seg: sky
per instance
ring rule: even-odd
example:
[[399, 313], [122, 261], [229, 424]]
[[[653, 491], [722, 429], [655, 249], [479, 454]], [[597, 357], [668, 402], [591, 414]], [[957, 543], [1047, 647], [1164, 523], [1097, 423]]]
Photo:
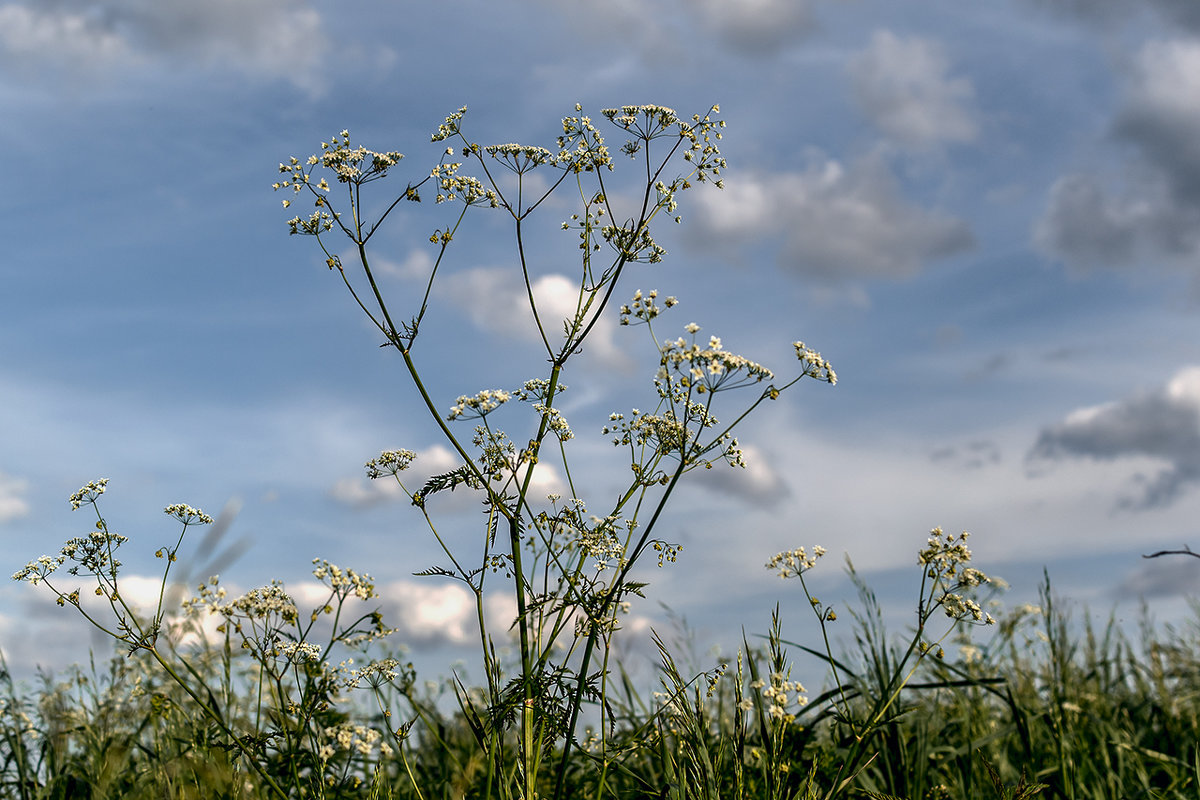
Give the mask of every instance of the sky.
[[[373, 206], [426, 173], [442, 152], [429, 136], [458, 107], [473, 142], [553, 145], [565, 116], [629, 104], [665, 104], [686, 118], [720, 104], [724, 189], [702, 185], [680, 197], [681, 224], [662, 231], [665, 261], [630, 270], [616, 296], [654, 289], [680, 299], [655, 328], [672, 338], [693, 321], [730, 350], [787, 373], [796, 339], [820, 351], [838, 371], [837, 386], [805, 381], [738, 429], [748, 468], [706, 471], [683, 485], [663, 523], [664, 536], [685, 545], [677, 563], [641, 574], [652, 585], [627, 628], [632, 641], [685, 620], [698, 654], [765, 630], [776, 602], [798, 637], [813, 633], [802, 592], [763, 569], [772, 554], [801, 545], [828, 548], [812, 583], [836, 605], [851, 601], [844, 556], [874, 585], [898, 629], [910, 619], [920, 575], [914, 558], [933, 527], [970, 531], [976, 566], [1011, 583], [1006, 604], [1035, 600], [1045, 571], [1059, 595], [1096, 614], [1186, 620], [1200, 565], [1188, 557], [1142, 559], [1153, 551], [1200, 545], [1200, 171], [1200, 7], [1190, 0], [926, 0], [618, 0], [606, 3], [393, 2], [83, 0], [0, 0], [0, 128], [7, 192], [0, 200], [0, 548], [8, 575], [94, 524], [66, 499], [89, 480], [110, 479], [100, 507], [111, 529], [131, 537], [123, 552], [129, 585], [150, 597], [161, 565], [151, 555], [179, 534], [161, 509], [182, 502], [224, 515], [220, 542], [189, 531], [177, 572], [191, 582], [218, 571], [232, 592], [283, 579], [297, 596], [310, 596], [314, 557], [371, 573], [399, 642], [432, 672], [472, 655], [470, 603], [458, 585], [412, 574], [439, 562], [435, 541], [403, 496], [367, 480], [362, 464], [387, 448], [417, 451], [417, 477], [456, 466], [396, 356], [364, 318], [311, 238], [288, 236], [277, 167], [347, 128], [357, 144], [408, 155], [391, 181], [371, 184]], [[432, 293], [430, 318], [414, 356], [441, 407], [484, 388], [512, 388], [545, 371], [522, 299], [510, 230], [486, 210], [470, 216]], [[564, 377], [577, 469], [594, 507], [609, 501], [627, 467], [600, 432], [610, 413], [649, 404], [657, 359], [643, 328], [620, 328], [612, 308]], [[0, 650], [20, 675], [109, 651], [79, 617], [36, 588], [12, 582], [0, 589]], [[385, 295], [409, 317], [435, 253], [427, 237], [453, 210], [427, 203], [400, 208], [372, 244]], [[578, 269], [558, 227], [571, 208], [547, 203], [530, 254], [536, 285], [552, 309]], [[480, 518], [470, 498], [452, 497], [441, 508], [450, 538], [469, 550]]]

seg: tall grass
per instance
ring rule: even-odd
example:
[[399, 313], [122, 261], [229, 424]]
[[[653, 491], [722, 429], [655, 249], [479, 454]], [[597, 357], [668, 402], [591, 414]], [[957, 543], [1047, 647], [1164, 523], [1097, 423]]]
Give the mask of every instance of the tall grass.
[[[995, 635], [952, 656], [925, 659], [869, 742], [848, 796], [915, 798], [1199, 798], [1200, 786], [1200, 615], [1182, 627], [1142, 625], [1134, 636], [1123, 632], [1114, 621], [1073, 620], [1054, 598], [1047, 579], [1039, 606], [1020, 607], [1001, 618]], [[731, 665], [695, 676], [681, 674], [667, 648], [662, 649], [661, 690], [655, 695], [626, 676], [604, 710], [607, 738], [586, 737], [568, 758], [567, 793], [584, 798], [820, 798], [845, 779], [845, 765], [860, 747], [847, 716], [872, 713], [909, 638], [887, 634], [869, 588], [861, 584], [853, 642], [836, 655], [844, 686], [832, 689], [849, 710], [832, 710], [833, 693], [818, 694], [791, 721], [772, 720], [746, 701], [756, 680], [796, 670], [815, 675], [828, 662], [784, 641], [775, 625], [763, 646], [746, 648]], [[0, 737], [0, 794], [14, 798], [265, 798], [273, 795], [261, 776], [249, 770], [210, 720], [193, 710], [190, 698], [174, 682], [157, 680], [144, 653], [43, 676], [39, 686], [19, 685], [4, 671]], [[280, 756], [268, 761], [268, 775], [296, 796], [450, 799], [477, 796], [486, 789], [487, 767], [475, 725], [462, 711], [448, 712], [411, 672], [384, 693], [384, 708], [418, 718], [402, 747], [391, 753], [340, 754], [339, 779], [317, 787], [295, 782], [296, 768]], [[232, 695], [222, 700], [231, 715], [249, 715], [262, 691], [251, 656], [206, 640], [181, 653], [210, 685], [227, 685]], [[330, 711], [326, 722], [371, 728], [387, 722], [380, 708], [348, 703]]]

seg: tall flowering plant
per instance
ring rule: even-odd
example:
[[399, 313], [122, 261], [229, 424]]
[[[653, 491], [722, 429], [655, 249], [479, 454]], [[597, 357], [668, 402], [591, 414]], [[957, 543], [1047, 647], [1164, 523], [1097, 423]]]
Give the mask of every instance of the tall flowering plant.
[[[403, 155], [353, 145], [346, 130], [322, 145], [319, 155], [282, 162], [277, 190], [290, 192], [284, 207], [306, 197], [313, 211], [287, 221], [291, 233], [312, 236], [352, 297], [403, 363], [418, 397], [462, 464], [419, 485], [406, 483], [404, 473], [416, 456], [411, 450], [385, 451], [365, 465], [370, 478], [397, 480], [445, 552], [448, 564], [426, 571], [464, 584], [475, 598], [487, 686], [483, 700], [460, 691], [461, 710], [489, 758], [488, 788], [498, 782], [502, 795], [535, 796], [550, 762], [555, 796], [561, 795], [582, 706], [603, 701], [608, 690], [610, 644], [623, 609], [644, 589], [630, 571], [648, 557], [662, 564], [675, 560], [681, 546], [660, 536], [660, 522], [681, 477], [692, 469], [745, 465], [733, 430], [758, 404], [771, 401], [805, 377], [834, 384], [836, 372], [817, 352], [796, 341], [797, 370], [783, 381], [759, 363], [725, 350], [719, 337], [701, 337], [694, 322], [675, 338], [658, 339], [657, 317], [678, 302], [653, 290], [618, 294], [636, 264], [660, 262], [667, 254], [654, 233], [662, 220], [680, 222], [679, 198], [699, 183], [722, 185], [721, 131], [717, 106], [687, 119], [666, 106], [638, 105], [603, 110], [600, 117], [623, 139], [618, 150], [638, 176], [633, 189], [611, 185], [618, 163], [601, 128], [577, 105], [551, 147], [477, 143], [464, 132], [465, 108], [452, 113], [430, 138], [446, 147], [437, 163], [396, 191], [375, 220], [365, 216], [364, 187], [398, 168]], [[548, 374], [515, 381], [511, 389], [485, 389], [445, 404], [429, 393], [416, 355], [435, 280], [451, 266], [453, 247], [467, 214], [487, 211], [503, 214], [514, 230], [515, 267], [524, 283], [532, 322], [548, 360]], [[617, 315], [622, 325], [643, 325], [659, 352], [653, 409], [614, 410], [601, 433], [629, 455], [626, 485], [612, 497], [587, 496], [571, 477], [568, 445], [575, 435], [560, 406], [563, 372], [605, 314]], [[428, 237], [436, 249], [420, 302], [401, 312], [385, 298], [367, 245], [399, 204], [420, 202], [432, 193], [436, 203], [458, 209]], [[561, 321], [540, 304], [534, 290], [529, 220], [554, 195], [569, 194], [575, 207], [560, 226], [578, 245], [574, 311]], [[487, 511], [482, 547], [470, 558], [447, 544], [431, 517], [438, 493], [461, 485], [480, 493]], [[506, 674], [484, 615], [484, 582], [499, 572], [508, 581], [516, 609], [516, 675]], [[535, 474], [554, 461], [568, 477], [566, 494], [535, 495]], [[727, 424], [718, 421], [718, 395], [748, 390]], [[509, 417], [523, 432], [511, 438], [496, 421], [514, 401], [528, 410]], [[511, 786], [504, 766], [511, 748], [518, 766]], [[347, 238], [353, 264], [342, 261]]]
[[[681, 222], [680, 198], [700, 183], [723, 187], [718, 107], [687, 117], [656, 104], [604, 109], [600, 126], [577, 105], [550, 146], [476, 143], [464, 130], [465, 107], [449, 115], [431, 136], [437, 155], [380, 198], [371, 184], [393, 178], [410, 163], [401, 152], [368, 150], [342, 130], [310, 157], [284, 160], [274, 186], [285, 208], [308, 206], [285, 223], [292, 234], [311, 237], [333, 272], [409, 377], [415, 401], [458, 459], [453, 468], [422, 480], [409, 479], [416, 451], [387, 449], [365, 463], [367, 478], [396, 482], [446, 558], [420, 574], [461, 583], [474, 599], [484, 685], [454, 684], [459, 713], [482, 757], [482, 774], [463, 766], [472, 789], [487, 797], [566, 797], [577, 764], [596, 765], [600, 797], [610, 768], [643, 780], [621, 762], [629, 746], [613, 740], [613, 722], [581, 736], [581, 713], [590, 703], [611, 715], [616, 667], [609, 659], [622, 616], [645, 592], [636, 565], [674, 563], [682, 547], [661, 532], [670, 501], [684, 475], [696, 469], [745, 467], [735, 431], [751, 413], [806, 379], [835, 384], [832, 365], [801, 340], [791, 344], [796, 361], [785, 376], [734, 352], [692, 322], [663, 337], [660, 318], [679, 301], [655, 290], [618, 288], [636, 277], [637, 265], [663, 261], [660, 225]], [[345, 647], [366, 647], [390, 633], [378, 612], [356, 614], [352, 605], [378, 596], [370, 577], [317, 558], [313, 573], [329, 595], [305, 612], [279, 581], [229, 600], [216, 575], [198, 587], [179, 623], [168, 616], [167, 585], [187, 529], [214, 521], [200, 510], [179, 503], [164, 509], [183, 529], [158, 555], [165, 563], [153, 613], [131, 604], [121, 589], [116, 551], [126, 538], [111, 531], [97, 507], [108, 481], [93, 481], [72, 497], [72, 506], [96, 508], [96, 529], [67, 543], [58, 556], [32, 561], [13, 578], [49, 587], [60, 605], [74, 607], [130, 650], [148, 656], [180, 687], [273, 797], [328, 796], [332, 787], [354, 787], [399, 758], [418, 798], [424, 794], [406, 754], [414, 724], [440, 743], [436, 706], [418, 695], [411, 667], [393, 659], [333, 663]], [[512, 229], [514, 278], [523, 282], [531, 327], [547, 359], [545, 374], [516, 377], [505, 387], [446, 397], [431, 389], [421, 363], [425, 324], [439, 280], [452, 271], [468, 214], [499, 214]], [[572, 469], [573, 430], [563, 411], [564, 372], [606, 316], [628, 327], [643, 327], [657, 354], [650, 406], [613, 410], [599, 431], [628, 461], [620, 488], [588, 492]], [[767, 674], [760, 675], [750, 648], [738, 660], [733, 700], [738, 794], [756, 753], [770, 797], [790, 796], [784, 740], [805, 691], [790, 675], [775, 618]], [[936, 608], [958, 623], [980, 621], [982, 612], [963, 592], [987, 580], [963, 565], [969, 556], [962, 541], [936, 532], [919, 558], [924, 572], [918, 634], [900, 666], [941, 650], [924, 625]], [[707, 692], [694, 691], [663, 648], [665, 692], [652, 721], [660, 741], [681, 742], [678, 752], [663, 751], [664, 764], [691, 753], [680, 774], [707, 775], [705, 785], [720, 794], [708, 755], [707, 698], [719, 689], [723, 669], [708, 675]], [[421, 279], [424, 287], [402, 307], [387, 299], [372, 241], [401, 210], [430, 199], [444, 217], [427, 237], [435, 253]], [[577, 248], [572, 309], [565, 315], [538, 300], [533, 264], [545, 238], [532, 227], [533, 214], [567, 206], [556, 225]], [[838, 795], [855, 773], [871, 731], [884, 720], [913, 671], [898, 671], [865, 717], [851, 703], [826, 638], [826, 655], [840, 690], [827, 696], [833, 715], [861, 743], [825, 797]], [[248, 653], [255, 667], [241, 676], [258, 700], [249, 714], [177, 651], [196, 638]], [[464, 547], [439, 527], [436, 515], [447, 490], [474, 491], [486, 513], [474, 548]], [[355, 725], [335, 704], [355, 688], [378, 700], [378, 726]], [[503, 632], [489, 628], [484, 594], [497, 584], [511, 596], [515, 619]], [[801, 582], [823, 550], [782, 552], [767, 566]], [[58, 570], [69, 563], [68, 574], [88, 581], [107, 612], [99, 614]], [[550, 470], [565, 476], [565, 489], [546, 495], [538, 478]], [[837, 614], [808, 596], [823, 631]], [[410, 718], [395, 720], [389, 690], [406, 700]], [[602, 127], [621, 141], [614, 156]], [[511, 636], [513, 664], [499, 656]], [[676, 797], [679, 786], [644, 789]]]

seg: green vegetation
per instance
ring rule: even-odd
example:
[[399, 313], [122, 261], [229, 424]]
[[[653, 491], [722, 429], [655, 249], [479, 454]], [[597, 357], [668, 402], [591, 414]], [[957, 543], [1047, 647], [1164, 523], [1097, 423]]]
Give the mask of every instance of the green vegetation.
[[[99, 506], [108, 479], [90, 481], [70, 501], [95, 513], [94, 530], [27, 564], [13, 579], [40, 586], [118, 643], [124, 653], [106, 670], [70, 671], [28, 694], [9, 683], [3, 712], [5, 793], [20, 798], [555, 798], [789, 798], [1200, 797], [1195, 642], [1171, 631], [1168, 647], [1147, 630], [1139, 652], [1111, 627], [1074, 645], [1046, 587], [1042, 605], [1003, 619], [987, 645], [970, 645], [967, 630], [996, 622], [978, 600], [993, 582], [972, 565], [966, 536], [934, 529], [918, 553], [916, 618], [908, 635], [892, 640], [867, 585], [850, 619], [809, 593], [806, 576], [826, 550], [800, 547], [773, 556], [766, 566], [800, 587], [801, 614], [813, 614], [823, 635], [815, 644], [785, 642], [778, 609], [763, 646], [746, 639], [736, 659], [696, 675], [685, 672], [660, 638], [661, 691], [640, 687], [610, 655], [626, 614], [650, 591], [643, 576], [678, 561], [680, 546], [659, 533], [678, 483], [692, 470], [746, 466], [734, 431], [752, 412], [808, 379], [832, 385], [838, 378], [827, 360], [799, 340], [788, 348], [798, 361], [785, 378], [687, 324], [678, 338], [661, 338], [654, 328], [677, 298], [638, 290], [621, 306], [614, 291], [633, 265], [663, 260], [655, 225], [681, 221], [679, 197], [699, 183], [723, 184], [717, 107], [685, 119], [663, 106], [627, 106], [600, 112], [625, 140], [619, 150], [635, 167], [619, 171], [602, 133], [578, 106], [551, 147], [477, 144], [465, 136], [460, 109], [433, 133], [437, 161], [382, 202], [364, 196], [405, 162], [402, 153], [354, 147], [346, 130], [321, 145], [321, 154], [281, 162], [275, 189], [314, 203], [311, 215], [286, 221], [291, 233], [310, 237], [411, 380], [413, 397], [461, 464], [416, 483], [406, 477], [419, 452], [387, 450], [365, 463], [369, 479], [395, 481], [446, 560], [417, 574], [461, 584], [475, 601], [481, 681], [473, 686], [456, 676], [429, 687], [385, 648], [391, 629], [370, 603], [378, 595], [371, 577], [317, 558], [312, 573], [327, 594], [304, 609], [278, 580], [231, 599], [215, 575], [178, 606], [169, 589], [190, 528], [214, 522], [204, 511], [178, 502], [163, 509], [182, 528], [155, 554], [164, 564], [155, 599], [133, 598], [117, 554], [127, 538], [112, 531]], [[423, 325], [439, 272], [450, 271], [465, 219], [477, 213], [506, 215], [514, 233], [513, 280], [523, 285], [548, 373], [438, 404], [420, 367]], [[602, 429], [628, 482], [616, 494], [579, 485], [590, 470], [569, 457], [573, 431], [559, 406], [564, 369], [603, 320], [644, 328], [657, 355], [651, 402], [606, 415]], [[435, 212], [454, 209], [428, 237], [433, 250], [423, 296], [401, 316], [385, 300], [367, 245], [397, 209], [414, 207], [432, 192]], [[536, 264], [562, 260], [550, 231], [533, 227], [533, 212], [571, 202], [576, 211], [556, 225], [579, 260], [574, 300], [567, 311], [539, 296]], [[472, 493], [484, 512], [482, 528], [471, 538], [438, 523], [436, 512], [448, 489]], [[792, 659], [796, 653], [829, 688], [809, 700]], [[485, 609], [500, 595], [510, 599], [516, 619], [492, 623]], [[831, 625], [854, 626], [852, 651], [835, 653]], [[572, 379], [606, 381], [581, 367]]]
[[[1002, 618], [988, 645], [966, 649], [963, 658], [927, 659], [885, 719], [865, 741], [865, 762], [842, 796], [923, 798], [1193, 798], [1200, 796], [1200, 625], [1157, 631], [1147, 628], [1133, 641], [1113, 625], [1073, 624], [1052, 602], [1047, 588], [1041, 607], [1023, 607]], [[177, 684], [156, 675], [144, 653], [117, 656], [106, 668], [75, 668], [46, 680], [37, 691], [19, 691], [5, 675], [0, 795], [15, 798], [268, 798], [274, 794]], [[607, 771], [589, 734], [570, 758], [565, 796], [588, 798], [824, 797], [857, 746], [850, 726], [830, 710], [831, 694], [813, 698], [786, 724], [764, 725], [761, 705], [742, 712], [738, 703], [758, 696], [751, 683], [788, 670], [790, 647], [774, 638], [717, 677], [707, 676], [683, 689], [664, 715], [661, 702], [625, 682], [612, 698]], [[295, 796], [338, 798], [454, 798], [484, 796], [487, 773], [474, 725], [461, 712], [446, 713], [409, 670], [381, 691], [391, 718], [362, 704], [332, 708], [319, 721], [342, 730], [386, 730], [396, 718], [419, 718], [396, 752], [341, 750], [325, 768], [333, 783], [309, 786], [304, 768], [298, 786], [289, 760], [312, 763], [258, 735], [250, 750], [261, 757], [271, 779]], [[857, 649], [838, 655], [851, 720], [866, 717], [888, 683], [902, 651], [888, 640], [865, 587], [856, 624]], [[254, 719], [262, 693], [251, 656], [216, 643], [190, 650], [189, 660], [208, 685], [237, 687], [236, 696], [223, 697], [231, 724], [243, 731], [263, 730]], [[669, 691], [686, 682], [668, 659], [662, 674]], [[799, 666], [820, 666], [811, 658], [799, 658]]]

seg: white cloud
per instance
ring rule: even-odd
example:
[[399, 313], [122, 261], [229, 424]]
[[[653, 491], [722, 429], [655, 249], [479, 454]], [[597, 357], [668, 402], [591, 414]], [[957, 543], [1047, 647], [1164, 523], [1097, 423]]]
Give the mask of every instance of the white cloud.
[[67, 10], [49, 11], [13, 3], [0, 7], [0, 51], [6, 64], [21, 63], [24, 59], [39, 60], [49, 58], [94, 69], [102, 69], [115, 63], [127, 61], [133, 57], [130, 43], [114, 31], [103, 29], [88, 15]]
[[1147, 42], [1133, 60], [1122, 105], [1113, 122], [1113, 135], [1134, 146], [1136, 155], [1129, 161], [1125, 185], [1119, 190], [1109, 189], [1098, 176], [1081, 173], [1066, 176], [1054, 182], [1045, 214], [1034, 226], [1034, 242], [1044, 253], [1082, 271], [1102, 267], [1144, 267], [1147, 263], [1192, 269], [1200, 258], [1200, 107], [1194, 101], [1200, 93], [1200, 42], [1193, 40]]
[[919, 147], [945, 142], [970, 142], [979, 134], [972, 105], [974, 88], [967, 79], [951, 77], [949, 64], [940, 46], [932, 41], [915, 37], [903, 39], [888, 31], [879, 31], [874, 34], [870, 46], [850, 63], [849, 70], [855, 97], [872, 121], [888, 136], [902, 144]]
[[320, 15], [301, 0], [258, 0], [252, 4], [234, 0], [210, 0], [200, 3], [163, 2], [156, 0], [59, 0], [37, 4], [8, 3], [0, 7], [0, 64], [23, 77], [87, 82], [114, 69], [133, 67], [153, 62], [161, 68], [181, 64], [231, 68], [255, 77], [286, 78], [308, 87], [317, 75], [317, 67], [326, 48]]
[[26, 516], [30, 513], [30, 507], [25, 497], [29, 487], [29, 481], [0, 472], [0, 524]]
[[[540, 337], [529, 307], [527, 292], [519, 271], [499, 268], [476, 268], [449, 276], [435, 291], [450, 299], [466, 313], [476, 327], [488, 333], [497, 333], [527, 341], [539, 341]], [[532, 288], [543, 328], [552, 346], [559, 347], [563, 341], [563, 321], [575, 316], [579, 295], [579, 283], [561, 274], [549, 274], [534, 279]], [[617, 346], [615, 339], [616, 325], [610, 308], [610, 313], [598, 321], [585, 342], [584, 352], [593, 355], [605, 365], [624, 370], [630, 366], [629, 357]]]
[[691, 0], [697, 9], [699, 18], [705, 28], [728, 48], [742, 55], [764, 56], [773, 54], [782, 48], [801, 39], [816, 26], [810, 0], [741, 0], [735, 3], [724, 0]]
[[478, 641], [478, 630], [474, 598], [464, 587], [456, 583], [435, 583], [432, 579], [428, 582], [396, 581], [377, 587], [382, 599], [382, 609], [385, 623], [399, 629], [396, 636], [399, 641], [411, 643], [433, 643], [466, 644]]
[[[371, 257], [371, 263], [373, 267], [377, 267], [381, 273], [407, 280], [427, 280], [434, 266], [434, 260], [426, 249], [413, 248], [403, 261], [398, 262], [376, 255]], [[354, 263], [359, 258], [356, 250], [352, 257], [348, 255], [343, 255], [342, 260], [344, 264]]]
[[1200, 367], [1194, 366], [1180, 370], [1165, 386], [1122, 400], [1073, 410], [1061, 423], [1043, 429], [1027, 457], [1030, 466], [1079, 458], [1101, 461], [1147, 459], [1159, 469], [1153, 476], [1134, 475], [1133, 480], [1140, 488], [1139, 496], [1122, 496], [1117, 501], [1121, 507], [1142, 509], [1167, 507], [1175, 502], [1200, 479]]
[[1171, 188], [1174, 196], [1194, 206], [1200, 203], [1200, 105], [1195, 101], [1200, 94], [1200, 42], [1192, 38], [1149, 42], [1142, 47], [1135, 60], [1124, 106], [1117, 118], [1115, 128], [1116, 134], [1137, 146], [1147, 162], [1158, 170]]
[[816, 26], [812, 0], [622, 0], [611, 0], [605, 3], [547, 3], [543, 4], [568, 17], [591, 34], [619, 38], [623, 49], [634, 47], [643, 61], [655, 67], [675, 66], [692, 56], [705, 53], [713, 46], [746, 57], [770, 56], [806, 37]]
[[788, 486], [777, 470], [775, 459], [754, 445], [741, 445], [746, 467], [731, 467], [723, 462], [715, 462], [713, 469], [697, 472], [697, 485], [711, 488], [733, 496], [754, 505], [775, 505], [790, 494]]
[[813, 155], [805, 172], [758, 176], [730, 175], [722, 192], [703, 192], [698, 199], [704, 246], [725, 246], [735, 251], [766, 235], [783, 237], [779, 260], [782, 267], [796, 273], [833, 282], [866, 278], [905, 278], [919, 273], [928, 262], [960, 252], [974, 243], [967, 223], [939, 212], [912, 205], [901, 196], [897, 182], [881, 155], [868, 155], [847, 166], [836, 160]]
[[[407, 496], [393, 478], [388, 475], [374, 480], [362, 476], [339, 479], [330, 490], [330, 496], [338, 502], [353, 508], [365, 508], [388, 502], [407, 500]], [[462, 465], [462, 460], [446, 446], [435, 445], [417, 452], [411, 467], [400, 476], [410, 491], [416, 491], [432, 476], [448, 472]], [[459, 487], [460, 492], [469, 491]]]
[[1034, 227], [1034, 242], [1043, 253], [1061, 259], [1074, 268], [1085, 271], [1100, 267], [1122, 266], [1130, 263], [1145, 250], [1153, 248], [1154, 232], [1166, 208], [1156, 192], [1114, 197], [1107, 192], [1097, 179], [1088, 175], [1076, 174], [1057, 179], [1051, 188], [1047, 211]]

